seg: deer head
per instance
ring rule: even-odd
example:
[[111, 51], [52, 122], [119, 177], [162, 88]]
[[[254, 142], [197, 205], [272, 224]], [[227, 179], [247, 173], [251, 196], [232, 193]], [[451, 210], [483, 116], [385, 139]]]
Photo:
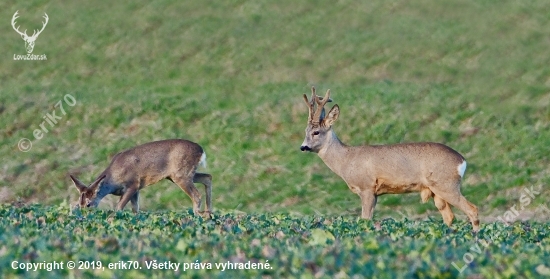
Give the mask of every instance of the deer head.
[[[339, 115], [339, 109], [338, 105], [334, 105], [329, 112], [327, 117], [325, 117], [325, 111], [324, 106], [327, 102], [331, 102], [330, 95], [330, 90], [327, 91], [324, 97], [317, 96], [314, 87], [311, 88], [312, 94], [310, 101], [305, 94], [303, 95], [305, 103], [307, 104], [309, 111], [308, 124], [305, 131], [306, 133], [305, 139], [300, 148], [303, 151], [309, 151], [317, 153], [321, 150], [325, 143], [327, 138], [333, 136], [331, 128], [333, 123], [335, 122]], [[314, 108], [316, 104], [318, 108]]]
[[76, 178], [70, 174], [70, 177], [73, 182], [75, 186], [79, 191], [80, 197], [79, 196], [78, 206], [82, 208], [85, 207], [98, 207], [99, 201], [97, 198], [98, 187], [100, 183], [105, 177], [104, 173], [103, 175], [99, 176], [95, 181], [90, 184], [90, 186], [87, 186]]
[[49, 19], [47, 14], [45, 12], [44, 19], [45, 17], [45, 22], [43, 22], [43, 25], [41, 30], [34, 30], [32, 36], [28, 36], [26, 33], [26, 29], [24, 32], [19, 31], [19, 27], [20, 26], [16, 27], [16, 22], [15, 22], [18, 17], [18, 11], [16, 11], [12, 18], [12, 26], [15, 31], [19, 34], [20, 34], [24, 41], [25, 41], [25, 46], [28, 54], [32, 53], [35, 43], [36, 40], [38, 36], [44, 29], [47, 24]]

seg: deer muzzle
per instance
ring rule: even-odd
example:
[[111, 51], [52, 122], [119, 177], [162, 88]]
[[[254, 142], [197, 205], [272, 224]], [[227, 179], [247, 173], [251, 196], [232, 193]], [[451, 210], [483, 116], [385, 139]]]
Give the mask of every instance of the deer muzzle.
[[88, 208], [92, 208], [92, 207], [94, 208], [98, 206], [99, 202], [97, 200], [94, 200], [90, 201], [87, 205]]

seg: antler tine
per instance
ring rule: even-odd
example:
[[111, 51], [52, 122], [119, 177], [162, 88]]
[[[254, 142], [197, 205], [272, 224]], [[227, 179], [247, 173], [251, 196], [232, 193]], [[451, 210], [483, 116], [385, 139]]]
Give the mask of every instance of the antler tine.
[[309, 113], [308, 118], [308, 122], [312, 121], [313, 113], [313, 105], [310, 101], [309, 102], [307, 97], [306, 94], [303, 94], [303, 97], [305, 102], [308, 107]]
[[18, 11], [16, 11], [12, 18], [12, 26], [13, 28], [18, 34], [27, 36], [26, 33], [26, 29], [25, 32], [18, 31], [20, 26], [17, 26], [16, 28], [16, 21], [19, 16], [18, 15]]
[[314, 107], [314, 105], [313, 100], [309, 101], [311, 100], [308, 100], [308, 98], [306, 94], [303, 94], [303, 97], [305, 102], [309, 109], [310, 108], [312, 111]]
[[36, 36], [37, 36], [43, 31], [47, 24], [49, 20], [49, 18], [47, 14], [45, 13], [46, 14], [42, 17], [45, 19], [45, 22], [43, 22], [43, 25], [40, 31], [37, 32], [36, 35], [34, 34], [36, 31], [36, 29], [33, 33], [33, 37]]
[[304, 100], [308, 107], [309, 111], [308, 122], [314, 121], [313, 120], [314, 110], [314, 106], [316, 97], [315, 92], [315, 88], [313, 85], [311, 88], [312, 93], [311, 100], [308, 100], [307, 96], [308, 95], [304, 94], [303, 95]]
[[13, 16], [12, 19], [12, 25], [15, 25], [15, 22], [18, 17], [19, 17], [18, 15], [18, 11], [16, 11]]
[[317, 95], [316, 94], [316, 90], [314, 86], [312, 86], [311, 89], [312, 94], [311, 101], [312, 107], [314, 103]]
[[330, 96], [330, 89], [328, 89], [325, 95], [321, 100], [321, 98], [317, 98], [316, 103], [317, 101], [317, 109], [313, 117], [313, 120], [314, 118], [316, 122], [318, 122], [322, 119], [320, 119], [323, 115], [324, 106], [327, 102], [331, 101]]
[[[324, 105], [324, 104], [323, 105], [321, 101], [326, 99], [326, 100], [325, 104], [327, 102], [332, 102], [332, 99], [329, 97], [325, 97], [327, 96], [323, 97], [317, 96], [317, 104], [320, 105], [322, 104], [323, 107]], [[330, 90], [331, 89], [327, 90], [330, 91]]]
[[45, 27], [49, 21], [49, 18], [47, 14], [45, 13], [46, 14], [42, 17], [46, 20], [43, 22], [43, 26], [41, 31], [39, 32], [43, 32], [42, 31]]
[[328, 102], [332, 102], [332, 99], [330, 97], [330, 89], [328, 89], [324, 97], [320, 98], [322, 97], [318, 96], [317, 103], [318, 105], [323, 106]]

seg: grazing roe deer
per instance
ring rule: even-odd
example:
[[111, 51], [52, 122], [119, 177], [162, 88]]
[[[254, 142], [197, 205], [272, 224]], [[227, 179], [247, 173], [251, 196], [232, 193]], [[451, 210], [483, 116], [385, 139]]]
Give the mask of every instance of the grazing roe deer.
[[[206, 155], [201, 146], [191, 141], [180, 139], [172, 139], [146, 143], [116, 154], [107, 168], [97, 178], [92, 184], [88, 187], [72, 175], [70, 177], [80, 192], [79, 207], [97, 207], [99, 203], [106, 195], [111, 194], [121, 197], [116, 207], [117, 210], [122, 210], [130, 200], [133, 212], [137, 213], [139, 209], [139, 190], [166, 178], [176, 184], [191, 197], [193, 204], [193, 210], [196, 214], [200, 213], [211, 214], [212, 176], [208, 174], [195, 172], [199, 165], [206, 167]], [[202, 183], [205, 187], [207, 212], [201, 212], [201, 195], [193, 183]]]
[[324, 106], [330, 99], [330, 89], [323, 98], [315, 94], [315, 88], [312, 86], [312, 95], [310, 101], [303, 95], [309, 110], [308, 124], [306, 130], [305, 139], [301, 146], [302, 151], [315, 152], [333, 172], [340, 176], [347, 184], [351, 191], [359, 195], [362, 203], [362, 218], [371, 219], [378, 195], [387, 194], [397, 194], [415, 192], [420, 192], [422, 202], [427, 202], [429, 198], [433, 197], [436, 206], [442, 215], [445, 223], [450, 227], [454, 217], [450, 204], [466, 213], [472, 224], [474, 232], [479, 230], [478, 212], [477, 207], [468, 201], [460, 192], [461, 180], [466, 169], [466, 162], [463, 156], [456, 151], [445, 145], [431, 142], [382, 145], [348, 146], [342, 143], [337, 137], [332, 128], [333, 123], [339, 118], [339, 105], [334, 105], [325, 118]]

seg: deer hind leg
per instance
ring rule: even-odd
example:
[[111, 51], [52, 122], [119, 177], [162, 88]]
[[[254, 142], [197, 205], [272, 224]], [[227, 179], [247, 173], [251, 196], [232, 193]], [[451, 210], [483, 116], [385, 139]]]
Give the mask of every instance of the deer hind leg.
[[364, 219], [372, 219], [373, 215], [373, 213], [377, 200], [377, 196], [371, 191], [366, 190], [368, 191], [363, 191], [358, 193], [361, 199], [362, 205], [362, 213], [361, 217]]
[[195, 173], [193, 180], [194, 183], [200, 183], [204, 185], [205, 186], [206, 202], [206, 212], [204, 213], [211, 214], [212, 212], [212, 177], [210, 174], [202, 173]]
[[454, 215], [450, 206], [447, 202], [440, 197], [438, 196], [434, 196], [434, 202], [436, 207], [437, 207], [441, 214], [445, 223], [446, 224], [450, 227], [454, 218]]
[[471, 221], [474, 231], [478, 231], [479, 227], [478, 210], [476, 206], [469, 202], [460, 192], [460, 183], [458, 183], [447, 191], [443, 190], [439, 190], [434, 188], [431, 189], [437, 197], [438, 196], [449, 204], [453, 205], [465, 213]]
[[454, 215], [450, 206], [447, 202], [440, 197], [435, 195], [429, 188], [423, 188], [421, 191], [421, 199], [422, 203], [426, 203], [432, 196], [434, 198], [434, 202], [436, 207], [437, 207], [441, 214], [445, 223], [446, 224], [450, 227], [454, 218]]
[[196, 215], [200, 213], [201, 203], [201, 195], [193, 183], [193, 178], [191, 177], [184, 177], [174, 176], [169, 179], [171, 180], [176, 184], [192, 199], [193, 207], [193, 211]]

